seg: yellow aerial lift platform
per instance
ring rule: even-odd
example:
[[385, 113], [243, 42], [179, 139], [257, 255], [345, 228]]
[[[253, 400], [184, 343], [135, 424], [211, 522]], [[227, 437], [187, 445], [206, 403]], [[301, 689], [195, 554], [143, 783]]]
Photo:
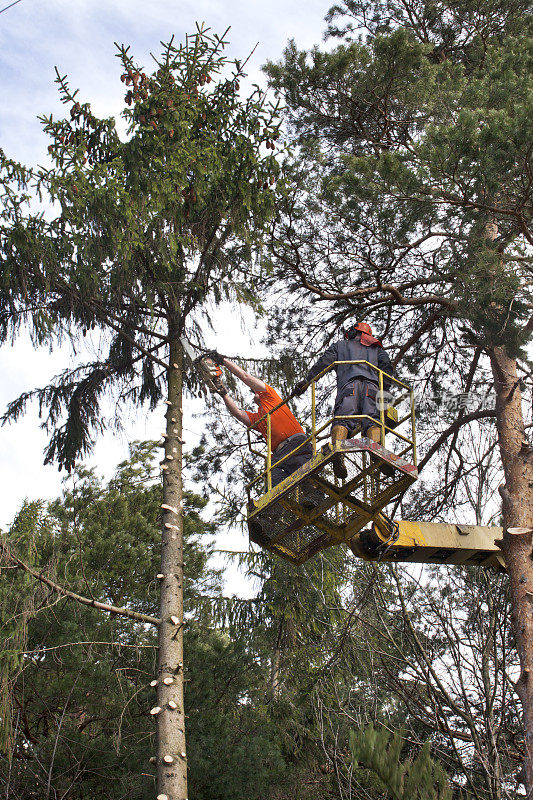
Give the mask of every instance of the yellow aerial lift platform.
[[[313, 446], [310, 459], [280, 483], [272, 488], [271, 416], [287, 399], [259, 419], [248, 431], [249, 446], [252, 453], [265, 459], [265, 468], [247, 485], [249, 534], [252, 541], [295, 564], [301, 564], [323, 549], [342, 543], [347, 544], [358, 557], [368, 560], [447, 564], [478, 564], [505, 570], [502, 553], [498, 546], [502, 533], [501, 528], [401, 521], [393, 523], [382, 510], [392, 501], [398, 498], [417, 480], [414, 394], [410, 387], [366, 362], [334, 362], [311, 382], [311, 422], [306, 439], [289, 456], [309, 443]], [[365, 363], [377, 372], [381, 443], [376, 443], [363, 436], [348, 439], [333, 446], [328, 440], [330, 427], [336, 420], [330, 406], [332, 391], [317, 385], [323, 378], [331, 377], [337, 363]], [[400, 390], [400, 402], [408, 406], [404, 415], [399, 417], [397, 408], [387, 403], [383, 385], [390, 382], [392, 391]], [[258, 442], [252, 442], [251, 433], [263, 421], [267, 422], [266, 453], [257, 449]], [[342, 481], [334, 476], [332, 460], [340, 452], [348, 473]], [[360, 427], [365, 415], [353, 415]], [[385, 435], [390, 438], [385, 448]]]

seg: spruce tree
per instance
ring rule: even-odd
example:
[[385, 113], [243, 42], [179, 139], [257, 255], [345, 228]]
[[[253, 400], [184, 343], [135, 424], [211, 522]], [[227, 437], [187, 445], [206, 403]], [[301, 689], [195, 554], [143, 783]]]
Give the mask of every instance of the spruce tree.
[[[117, 416], [123, 408], [155, 407], [163, 398], [167, 406], [163, 470], [162, 539], [157, 699], [152, 705], [158, 733], [157, 755], [159, 796], [171, 800], [187, 798], [185, 732], [183, 700], [183, 580], [182, 400], [184, 381], [180, 336], [186, 334], [202, 342], [200, 309], [207, 313], [207, 303], [229, 299], [254, 305], [254, 253], [260, 244], [264, 228], [274, 212], [279, 168], [275, 153], [279, 124], [275, 109], [257, 88], [248, 98], [241, 98], [239, 82], [245, 75], [243, 65], [224, 56], [225, 40], [201, 27], [182, 44], [166, 43], [151, 75], [144, 72], [125, 46], [117, 48], [126, 103], [121, 122], [98, 118], [58, 71], [56, 80], [67, 114], [63, 119], [42, 118], [52, 165], [30, 170], [0, 154], [2, 212], [1, 216], [0, 341], [28, 329], [36, 344], [53, 346], [67, 336], [75, 344], [91, 329], [109, 343], [104, 355], [60, 374], [50, 385], [26, 393], [11, 403], [4, 419], [16, 420], [35, 396], [51, 435], [45, 459], [69, 470], [89, 449], [103, 426], [101, 400], [113, 397]], [[44, 212], [32, 202], [35, 194], [46, 204]]]

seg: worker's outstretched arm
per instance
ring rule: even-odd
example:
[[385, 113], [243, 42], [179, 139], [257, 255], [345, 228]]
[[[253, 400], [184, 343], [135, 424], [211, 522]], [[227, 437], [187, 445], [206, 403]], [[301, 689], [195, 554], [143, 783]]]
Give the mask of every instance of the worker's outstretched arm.
[[247, 414], [244, 410], [240, 408], [231, 396], [227, 393], [223, 395], [223, 399], [226, 407], [232, 416], [247, 427], [250, 425], [250, 420]]
[[223, 365], [254, 392], [263, 392], [266, 388], [266, 384], [258, 378], [249, 374], [243, 369], [225, 357], [223, 360]]
[[294, 387], [292, 394], [292, 396], [299, 396], [303, 394], [311, 381], [317, 375], [324, 369], [338, 359], [338, 343], [335, 341], [315, 363], [310, 369], [306, 377], [306, 378], [300, 380]]
[[306, 380], [308, 383], [323, 370], [334, 362], [338, 360], [338, 342], [335, 342], [329, 347], [310, 369], [307, 375]]
[[250, 426], [250, 419], [247, 413], [236, 404], [235, 400], [230, 395], [227, 388], [219, 376], [213, 380], [216, 388], [216, 393], [221, 396], [230, 414], [240, 422], [246, 426]]

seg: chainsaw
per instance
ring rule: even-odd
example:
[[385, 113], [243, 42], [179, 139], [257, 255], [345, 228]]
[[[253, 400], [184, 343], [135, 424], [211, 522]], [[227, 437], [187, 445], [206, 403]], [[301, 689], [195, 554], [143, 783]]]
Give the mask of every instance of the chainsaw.
[[204, 385], [213, 393], [217, 391], [216, 381], [222, 377], [222, 368], [209, 357], [200, 353], [182, 336], [180, 341], [186, 360], [196, 373]]

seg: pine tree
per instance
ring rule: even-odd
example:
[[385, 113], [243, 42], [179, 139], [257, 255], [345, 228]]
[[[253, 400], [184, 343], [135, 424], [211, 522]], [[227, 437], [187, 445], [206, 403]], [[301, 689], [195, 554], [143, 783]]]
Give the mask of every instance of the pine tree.
[[[533, 591], [532, 541], [533, 519], [533, 452], [527, 435], [531, 372], [526, 347], [532, 337], [531, 255], [533, 208], [531, 176], [531, 92], [533, 19], [530, 4], [521, 1], [504, 6], [497, 0], [476, 3], [346, 0], [329, 11], [330, 34], [342, 39], [334, 49], [301, 52], [290, 42], [283, 62], [267, 67], [273, 86], [286, 98], [291, 139], [300, 146], [293, 179], [301, 179], [299, 196], [292, 198], [273, 243], [273, 290], [281, 279], [293, 294], [289, 336], [282, 312], [273, 320], [271, 337], [280, 350], [291, 353], [295, 327], [301, 327], [300, 341], [314, 350], [332, 339], [345, 321], [365, 318], [381, 336], [392, 341], [394, 361], [404, 377], [416, 379], [419, 392], [439, 399], [419, 421], [422, 444], [421, 469], [437, 456], [443, 480], [438, 487], [441, 514], [453, 499], [455, 486], [467, 472], [461, 454], [461, 430], [474, 423], [496, 426], [502, 474], [503, 549], [509, 572], [514, 631], [522, 672], [516, 688], [522, 702], [526, 748], [524, 777], [527, 794], [533, 789], [533, 616], [528, 597]], [[468, 399], [470, 405], [439, 411], [449, 394]], [[495, 403], [487, 407], [485, 395], [493, 390]], [[516, 527], [526, 532], [517, 537], [507, 532]]]
[[440, 764], [431, 758], [429, 743], [425, 744], [415, 759], [401, 762], [401, 753], [404, 746], [404, 740], [400, 731], [392, 735], [384, 728], [376, 729], [371, 725], [358, 732], [351, 731], [349, 740], [355, 769], [359, 764], [375, 773], [388, 792], [388, 796], [394, 800], [452, 800], [452, 793], [446, 774]]
[[[118, 48], [126, 106], [122, 116], [128, 130], [124, 137], [114, 119], [98, 119], [58, 72], [57, 84], [68, 113], [64, 119], [42, 118], [52, 161], [50, 168], [27, 169], [1, 154], [2, 216], [0, 299], [0, 341], [29, 329], [35, 343], [53, 346], [67, 336], [76, 344], [90, 329], [102, 334], [110, 342], [106, 355], [60, 374], [50, 385], [24, 394], [10, 405], [4, 419], [17, 419], [30, 399], [36, 396], [51, 436], [45, 459], [68, 469], [91, 448], [95, 436], [102, 430], [101, 400], [113, 396], [117, 415], [125, 406], [156, 405], [163, 397], [167, 405], [163, 475], [163, 505], [157, 700], [154, 710], [158, 733], [157, 757], [159, 795], [175, 800], [187, 798], [185, 732], [183, 701], [183, 589], [184, 583], [182, 457], [182, 410], [183, 372], [180, 336], [187, 333], [201, 342], [200, 308], [206, 311], [206, 302], [228, 299], [255, 305], [252, 254], [260, 244], [266, 222], [274, 214], [279, 167], [274, 153], [279, 124], [275, 109], [257, 89], [245, 100], [238, 93], [245, 65], [227, 60], [224, 39], [201, 27], [183, 45], [166, 44], [152, 74], [146, 74], [124, 46]], [[45, 214], [31, 204], [34, 191], [48, 206]]]

